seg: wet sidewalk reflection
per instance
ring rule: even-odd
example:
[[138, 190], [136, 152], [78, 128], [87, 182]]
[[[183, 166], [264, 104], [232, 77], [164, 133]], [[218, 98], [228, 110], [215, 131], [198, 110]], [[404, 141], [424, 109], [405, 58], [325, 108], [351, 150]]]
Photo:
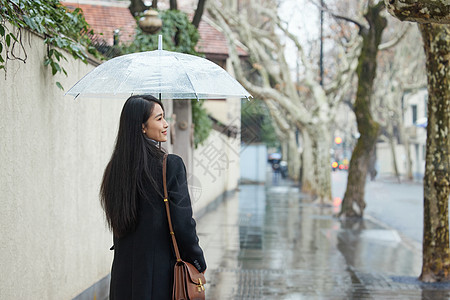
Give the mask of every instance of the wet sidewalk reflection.
[[450, 284], [438, 284], [430, 285], [422, 284], [416, 280], [420, 272], [421, 262], [421, 254], [403, 242], [397, 231], [383, 227], [367, 220], [356, 222], [343, 222], [333, 218], [331, 208], [321, 207], [310, 202], [296, 187], [290, 186], [289, 182], [281, 181], [279, 186], [241, 185], [240, 190], [198, 221], [198, 231], [208, 264], [207, 277], [209, 281], [207, 288], [207, 299], [450, 299]]

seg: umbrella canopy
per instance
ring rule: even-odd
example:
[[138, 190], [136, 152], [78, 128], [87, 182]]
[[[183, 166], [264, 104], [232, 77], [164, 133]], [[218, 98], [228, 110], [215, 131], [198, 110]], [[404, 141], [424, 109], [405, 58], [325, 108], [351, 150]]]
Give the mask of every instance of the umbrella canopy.
[[156, 50], [125, 55], [109, 60], [100, 65], [86, 75], [67, 91], [66, 95], [97, 97], [127, 97], [131, 95], [144, 94], [163, 99], [221, 99], [231, 97], [247, 98], [251, 96], [235, 79], [222, 68], [209, 60], [197, 56], [162, 50]]

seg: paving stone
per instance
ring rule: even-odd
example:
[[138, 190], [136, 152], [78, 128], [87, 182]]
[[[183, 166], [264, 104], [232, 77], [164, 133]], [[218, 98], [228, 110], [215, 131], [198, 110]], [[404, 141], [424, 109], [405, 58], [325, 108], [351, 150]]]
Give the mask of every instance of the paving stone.
[[207, 299], [338, 299], [450, 299], [450, 284], [424, 284], [417, 280], [420, 270], [421, 256], [402, 240], [402, 234], [367, 219], [357, 222], [340, 221], [332, 216], [333, 212], [331, 207], [325, 207], [310, 202], [306, 196], [300, 193], [297, 187], [292, 187], [289, 182], [282, 181], [280, 186], [241, 185], [239, 191], [219, 205], [214, 211], [210, 211], [199, 220], [197, 230], [208, 262], [207, 279]]

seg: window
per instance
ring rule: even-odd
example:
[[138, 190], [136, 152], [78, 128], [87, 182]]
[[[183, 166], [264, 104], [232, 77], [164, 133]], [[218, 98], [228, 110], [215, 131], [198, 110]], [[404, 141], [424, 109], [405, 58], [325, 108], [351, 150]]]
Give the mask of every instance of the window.
[[417, 120], [417, 105], [411, 105], [412, 111], [412, 123], [415, 124]]

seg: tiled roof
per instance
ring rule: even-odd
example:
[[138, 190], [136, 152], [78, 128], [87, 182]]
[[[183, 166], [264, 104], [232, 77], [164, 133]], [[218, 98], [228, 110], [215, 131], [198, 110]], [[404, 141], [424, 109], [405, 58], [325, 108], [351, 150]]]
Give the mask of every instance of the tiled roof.
[[[209, 23], [211, 22], [203, 16], [198, 29], [200, 35], [200, 39], [197, 45], [197, 51], [203, 53], [224, 55], [228, 55], [228, 48], [227, 44], [226, 39], [222, 32], [221, 32]], [[243, 55], [244, 56], [248, 54], [245, 51], [238, 47], [238, 51], [239, 55]]]
[[[126, 43], [132, 41], [134, 36], [136, 23], [128, 8], [124, 6], [115, 6], [105, 5], [105, 2], [98, 5], [93, 2], [91, 4], [67, 2], [60, 2], [69, 8], [82, 8], [86, 20], [91, 26], [96, 34], [104, 33], [100, 37], [109, 45], [113, 45], [113, 34], [115, 29], [120, 29], [120, 42]], [[199, 28], [200, 39], [197, 46], [197, 51], [201, 53], [228, 57], [228, 49], [225, 37], [221, 32], [214, 27], [210, 21], [205, 21], [206, 18], [202, 18]], [[243, 56], [247, 55], [245, 51], [238, 47], [238, 53]]]
[[89, 23], [96, 34], [104, 33], [100, 36], [107, 44], [112, 45], [113, 43], [114, 30], [119, 29], [120, 33], [119, 37], [120, 41], [126, 43], [132, 41], [135, 34], [135, 29], [136, 23], [128, 8], [126, 7], [109, 6], [89, 4], [83, 4], [68, 2], [60, 2], [65, 6], [72, 9], [81, 8], [83, 12], [85, 19]]

